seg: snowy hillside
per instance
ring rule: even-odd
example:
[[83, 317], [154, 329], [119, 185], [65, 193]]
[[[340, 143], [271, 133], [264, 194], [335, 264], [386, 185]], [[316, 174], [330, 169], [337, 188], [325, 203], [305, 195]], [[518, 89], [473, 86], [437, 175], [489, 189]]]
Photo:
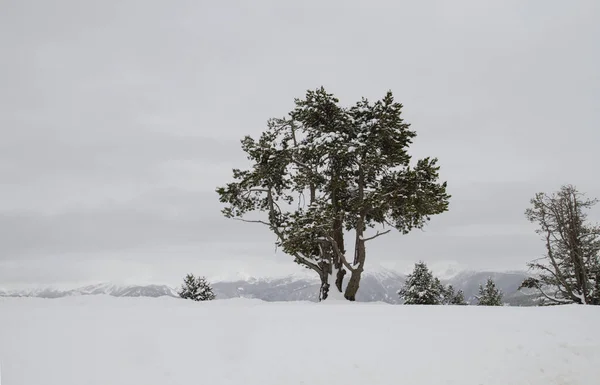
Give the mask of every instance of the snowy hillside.
[[261, 385], [330, 384], [491, 385], [527, 384], [532, 385], [597, 385], [600, 365], [600, 336], [593, 332], [600, 323], [600, 308], [573, 306], [524, 308], [508, 307], [394, 306], [385, 304], [334, 302], [318, 304], [305, 302], [271, 303], [256, 300], [238, 299], [200, 303], [167, 297], [155, 298], [120, 298], [101, 295], [68, 297], [52, 300], [33, 298], [0, 298], [0, 361], [3, 385], [67, 385], [98, 384], [125, 385], [204, 384]]

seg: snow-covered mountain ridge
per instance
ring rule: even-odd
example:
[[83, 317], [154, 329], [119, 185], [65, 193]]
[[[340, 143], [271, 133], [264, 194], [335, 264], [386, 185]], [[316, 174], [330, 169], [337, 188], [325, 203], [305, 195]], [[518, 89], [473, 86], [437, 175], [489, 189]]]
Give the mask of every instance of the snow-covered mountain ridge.
[[50, 298], [58, 298], [70, 296], [87, 295], [108, 295], [116, 297], [156, 297], [165, 296], [178, 297], [177, 292], [172, 288], [166, 285], [122, 285], [111, 283], [100, 283], [102, 284], [90, 285], [74, 289], [62, 290], [51, 288], [41, 288], [29, 290], [0, 290], [0, 297], [27, 297]]
[[[212, 280], [212, 286], [218, 299], [237, 298], [253, 298], [268, 301], [318, 301], [319, 281], [315, 274], [301, 273], [277, 277], [253, 277], [247, 274], [240, 273], [229, 278]], [[107, 295], [117, 297], [159, 297], [163, 296], [178, 297], [176, 289], [167, 285], [135, 285], [111, 283], [104, 283], [65, 290], [53, 288], [40, 288], [32, 290], [18, 290], [4, 291], [0, 289], [0, 297], [25, 297], [56, 298], [83, 295]], [[474, 303], [476, 293], [480, 285], [490, 276], [505, 295], [505, 302], [512, 305], [534, 305], [533, 297], [516, 290], [527, 274], [521, 272], [495, 272], [463, 271], [441, 281], [446, 285], [451, 284], [458, 290], [463, 290], [467, 301]], [[378, 266], [363, 273], [357, 300], [361, 302], [383, 302], [395, 304], [402, 302], [396, 293], [405, 282], [405, 275], [383, 267]]]
[[[213, 288], [218, 298], [224, 299], [237, 297], [262, 299], [268, 301], [293, 301], [297, 300], [312, 301], [318, 301], [319, 281], [315, 275], [308, 277], [286, 276], [288, 277], [262, 279], [256, 278], [228, 281], [213, 282]], [[534, 304], [534, 296], [517, 291], [519, 286], [527, 274], [523, 272], [498, 272], [462, 271], [451, 275], [439, 277], [445, 285], [453, 285], [456, 290], [463, 290], [466, 300], [471, 303], [476, 303], [475, 296], [481, 284], [485, 283], [488, 277], [492, 278], [503, 292], [505, 302], [510, 305], [529, 306]], [[406, 276], [393, 270], [380, 267], [365, 271], [361, 280], [360, 289], [357, 295], [357, 302], [385, 302], [395, 304], [402, 303], [397, 293], [404, 283]]]

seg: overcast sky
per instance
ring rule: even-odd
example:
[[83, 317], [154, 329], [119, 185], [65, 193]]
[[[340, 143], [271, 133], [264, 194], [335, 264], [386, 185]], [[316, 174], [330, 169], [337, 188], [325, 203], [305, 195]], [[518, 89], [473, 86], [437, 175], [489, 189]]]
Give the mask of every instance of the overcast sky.
[[[434, 217], [427, 229], [405, 236], [393, 233], [369, 244], [367, 267], [379, 264], [403, 270], [421, 258], [440, 270], [447, 265], [471, 269], [523, 269], [526, 262], [540, 255], [544, 247], [523, 214], [535, 192], [555, 190], [567, 182], [592, 196], [600, 197], [599, 157], [600, 133], [600, 1], [336, 1], [85, 1], [3, 0], [0, 9], [0, 288], [30, 285], [62, 285], [113, 280], [117, 281], [178, 283], [185, 273], [192, 272], [216, 278], [243, 272], [256, 275], [281, 274], [299, 269], [287, 256], [275, 251], [274, 238], [265, 227], [222, 219], [215, 187], [229, 181], [231, 168], [246, 164], [238, 140], [246, 134], [259, 135], [268, 118], [284, 116], [293, 106], [293, 99], [322, 84], [348, 106], [363, 96], [376, 100], [392, 89], [417, 135], [411, 151], [415, 157], [437, 156], [451, 195], [450, 212]], [[592, 216], [599, 220], [600, 206]]]

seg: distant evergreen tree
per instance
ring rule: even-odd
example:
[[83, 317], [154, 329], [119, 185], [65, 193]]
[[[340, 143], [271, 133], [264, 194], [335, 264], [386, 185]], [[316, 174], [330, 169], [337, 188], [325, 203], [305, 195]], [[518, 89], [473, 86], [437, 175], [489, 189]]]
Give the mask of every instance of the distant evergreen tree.
[[442, 303], [445, 290], [439, 279], [434, 277], [432, 273], [427, 267], [428, 266], [422, 261], [415, 264], [413, 272], [407, 276], [407, 279], [403, 288], [398, 292], [399, 296], [403, 299], [405, 304], [437, 305]]
[[185, 278], [184, 277], [184, 282], [181, 289], [178, 293], [181, 298], [188, 299], [192, 299], [196, 297], [199, 290], [197, 285], [196, 278], [191, 274], [187, 274]]
[[477, 297], [478, 301], [478, 305], [487, 306], [503, 306], [502, 300], [503, 294], [496, 286], [492, 279], [488, 278], [485, 286], [480, 285], [479, 290], [479, 294]]
[[464, 292], [461, 290], [460, 290], [452, 297], [451, 304], [456, 305], [467, 305], [467, 304], [464, 298]]
[[467, 304], [464, 299], [464, 293], [461, 289], [457, 292], [456, 293], [452, 285], [450, 285], [445, 289], [444, 294], [443, 304], [452, 305], [467, 305]]
[[455, 295], [456, 294], [454, 289], [452, 285], [450, 285], [443, 291], [443, 295], [442, 304], [447, 305], [451, 304], [452, 299]]
[[187, 274], [185, 278], [181, 289], [179, 293], [178, 293], [181, 298], [194, 300], [195, 301], [205, 301], [212, 300], [216, 298], [208, 281], [203, 277], [195, 277], [191, 274]]

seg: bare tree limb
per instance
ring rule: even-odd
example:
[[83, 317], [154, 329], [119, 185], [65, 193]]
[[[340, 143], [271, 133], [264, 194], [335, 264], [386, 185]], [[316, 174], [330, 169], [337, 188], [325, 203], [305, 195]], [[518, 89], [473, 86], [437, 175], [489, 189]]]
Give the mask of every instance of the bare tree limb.
[[392, 230], [390, 229], [391, 230], [387, 230], [383, 232], [376, 231], [378, 233], [370, 237], [362, 239], [366, 242], [372, 240], [380, 236], [387, 234]]
[[546, 294], [538, 284], [536, 287], [539, 292], [545, 297], [549, 300], [555, 303], [560, 304], [567, 304], [571, 302], [567, 301], [562, 301], [554, 297], [551, 297]]
[[249, 220], [241, 218], [231, 218], [231, 219], [244, 222], [251, 223], [257, 223], [266, 225], [270, 227], [271, 225], [271, 224], [261, 220]]
[[297, 165], [305, 168], [312, 173], [314, 173], [314, 171], [309, 165], [299, 161], [293, 157], [290, 157], [291, 161]]
[[337, 243], [331, 236], [327, 235], [326, 234], [326, 238], [332, 246], [336, 255], [340, 259], [344, 266], [350, 270], [351, 272], [355, 270], [348, 262], [344, 254], [342, 253], [341, 252]]
[[578, 298], [574, 294], [570, 283], [568, 283], [564, 276], [563, 277], [562, 272], [555, 259], [550, 240], [550, 236], [552, 233], [548, 230], [546, 238], [546, 245], [548, 253], [548, 258], [554, 269], [556, 274], [554, 275], [558, 280], [564, 286], [565, 290], [572, 299]]

